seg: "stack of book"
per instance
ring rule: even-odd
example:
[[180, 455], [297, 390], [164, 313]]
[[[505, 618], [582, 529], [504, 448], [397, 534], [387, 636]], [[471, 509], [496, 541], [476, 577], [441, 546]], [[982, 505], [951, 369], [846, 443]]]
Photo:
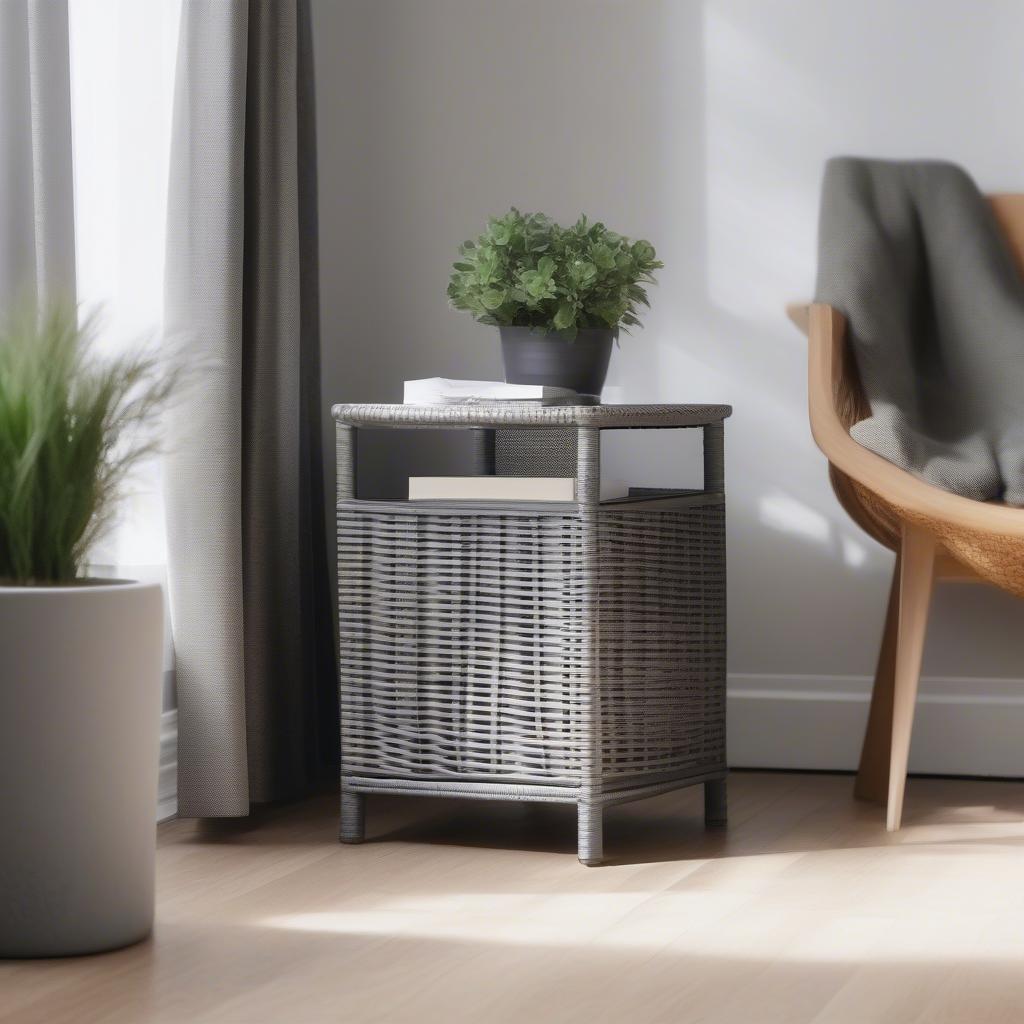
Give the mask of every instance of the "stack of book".
[[468, 500], [505, 501], [571, 502], [576, 500], [576, 478], [484, 476], [465, 477], [409, 477], [409, 500], [420, 500], [464, 501]]
[[593, 398], [585, 398], [571, 389], [551, 386], [512, 384], [501, 382], [451, 379], [436, 377], [418, 380], [406, 381], [404, 385], [404, 404], [425, 405], [448, 405], [499, 402], [530, 402], [547, 405], [592, 404]]

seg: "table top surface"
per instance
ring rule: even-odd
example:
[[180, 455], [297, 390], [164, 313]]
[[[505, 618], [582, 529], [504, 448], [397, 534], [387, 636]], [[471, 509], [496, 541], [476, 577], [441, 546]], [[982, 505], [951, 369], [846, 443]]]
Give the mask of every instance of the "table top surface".
[[333, 406], [332, 414], [339, 423], [354, 426], [397, 427], [566, 427], [617, 428], [696, 427], [718, 423], [731, 415], [733, 407], [723, 404], [626, 404], [604, 405], [544, 405], [526, 402], [475, 402], [449, 405], [362, 404], [341, 404]]

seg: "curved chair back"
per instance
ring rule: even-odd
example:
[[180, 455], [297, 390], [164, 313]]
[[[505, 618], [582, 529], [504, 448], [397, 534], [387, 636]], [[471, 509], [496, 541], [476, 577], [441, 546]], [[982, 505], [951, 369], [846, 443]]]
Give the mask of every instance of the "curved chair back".
[[[996, 585], [1024, 599], [1024, 509], [966, 498], [928, 483], [854, 442], [849, 429], [869, 413], [841, 313], [825, 303], [790, 305], [789, 317], [808, 337], [808, 399], [812, 436], [828, 459], [832, 486], [845, 511], [872, 537], [897, 552], [886, 620], [855, 791], [860, 798], [886, 803], [888, 830], [900, 828], [912, 723], [933, 582], [940, 579], [980, 581]], [[989, 196], [996, 219], [1009, 242], [1019, 270], [1024, 274], [1024, 195]]]

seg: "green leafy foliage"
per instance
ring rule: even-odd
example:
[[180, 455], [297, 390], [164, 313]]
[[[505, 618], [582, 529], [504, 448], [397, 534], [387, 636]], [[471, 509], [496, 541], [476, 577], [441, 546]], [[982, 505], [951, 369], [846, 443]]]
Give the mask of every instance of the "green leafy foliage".
[[514, 208], [503, 217], [490, 219], [484, 235], [461, 244], [447, 290], [452, 308], [468, 310], [478, 322], [501, 326], [526, 326], [572, 339], [580, 328], [628, 328], [639, 324], [638, 307], [649, 306], [645, 285], [655, 283], [654, 272], [663, 266], [649, 241], [633, 241], [609, 230], [601, 222], [590, 223], [584, 215], [570, 227], [561, 227], [544, 214], [523, 214]]
[[117, 498], [127, 475], [140, 458], [153, 451], [155, 444], [146, 429], [175, 384], [174, 372], [159, 373], [156, 361], [147, 355], [101, 360], [91, 351], [91, 324], [79, 328], [74, 310], [54, 308], [41, 315], [22, 316], [0, 329], [0, 582], [29, 585], [70, 583], [78, 576], [88, 548], [110, 523]]

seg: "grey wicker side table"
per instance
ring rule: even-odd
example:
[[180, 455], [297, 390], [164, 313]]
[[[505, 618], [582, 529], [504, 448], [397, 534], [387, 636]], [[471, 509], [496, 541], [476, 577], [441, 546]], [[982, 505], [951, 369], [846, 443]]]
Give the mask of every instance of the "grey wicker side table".
[[[333, 408], [337, 429], [337, 510], [341, 737], [341, 840], [356, 843], [365, 837], [365, 795], [376, 792], [573, 803], [578, 807], [579, 860], [597, 865], [603, 857], [602, 814], [604, 807], [703, 782], [707, 823], [724, 823], [726, 815], [725, 704], [725, 570], [723, 422], [732, 412], [727, 405], [541, 406], [505, 403], [449, 406], [339, 405]], [[356, 440], [362, 428], [469, 428], [477, 431], [478, 472], [506, 475], [576, 475], [576, 502], [361, 501], [355, 493]], [[600, 432], [607, 429], [699, 428], [704, 434], [704, 487], [700, 490], [646, 488], [612, 501], [600, 501]]]

